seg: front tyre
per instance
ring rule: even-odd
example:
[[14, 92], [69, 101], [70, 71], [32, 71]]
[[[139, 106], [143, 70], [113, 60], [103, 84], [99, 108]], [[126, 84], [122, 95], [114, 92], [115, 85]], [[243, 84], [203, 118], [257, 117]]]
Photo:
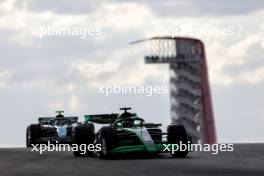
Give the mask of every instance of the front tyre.
[[89, 144], [93, 144], [95, 136], [95, 134], [94, 125], [91, 123], [87, 123], [89, 124], [82, 124], [78, 126], [76, 126], [73, 130], [72, 138], [73, 144], [74, 146], [75, 144], [77, 148], [78, 147], [73, 153], [75, 157], [87, 156], [91, 156], [93, 153], [93, 151], [89, 151], [88, 148], [86, 151], [82, 151], [81, 149], [81, 145], [86, 145], [86, 148]]
[[[188, 152], [188, 138], [187, 133], [184, 126], [183, 125], [179, 125], [171, 124], [173, 125], [169, 125], [167, 130], [168, 132], [167, 140], [169, 144], [177, 144], [178, 146], [178, 150], [176, 151], [171, 152], [171, 155], [174, 157], [182, 158], [187, 156]], [[181, 144], [185, 145], [185, 146], [181, 148], [180, 146]], [[180, 150], [180, 148], [183, 149], [185, 150]]]
[[116, 134], [114, 129], [110, 126], [105, 126], [107, 127], [102, 127], [102, 128], [99, 132], [97, 136], [97, 140], [96, 142], [97, 144], [101, 144], [101, 150], [97, 152], [97, 156], [100, 158], [104, 159], [108, 159], [111, 158], [112, 154], [112, 149], [116, 146], [117, 140]]

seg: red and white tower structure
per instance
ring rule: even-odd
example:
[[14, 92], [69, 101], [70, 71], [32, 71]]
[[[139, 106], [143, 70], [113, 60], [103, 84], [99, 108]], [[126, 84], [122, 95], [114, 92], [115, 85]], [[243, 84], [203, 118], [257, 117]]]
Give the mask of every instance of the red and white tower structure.
[[145, 63], [165, 63], [169, 64], [170, 74], [170, 91], [171, 113], [172, 122], [178, 124], [184, 125], [187, 131], [192, 137], [194, 143], [207, 143], [211, 144], [216, 143], [216, 134], [211, 96], [206, 59], [204, 44], [198, 39], [178, 37], [154, 37], [149, 39], [136, 41], [132, 43], [147, 42], [150, 44], [150, 52], [145, 57]]

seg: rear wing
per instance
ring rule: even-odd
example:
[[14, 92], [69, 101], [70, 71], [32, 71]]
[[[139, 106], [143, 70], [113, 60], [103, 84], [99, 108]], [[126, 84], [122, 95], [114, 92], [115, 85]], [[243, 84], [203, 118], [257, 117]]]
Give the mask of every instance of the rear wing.
[[98, 114], [96, 115], [84, 115], [85, 123], [91, 122], [101, 124], [110, 124], [116, 120], [118, 116], [118, 114]]
[[[51, 123], [50, 122], [51, 120], [55, 120], [57, 118], [53, 117], [41, 117], [38, 119], [39, 123], [44, 125], [47, 124], [47, 125]], [[67, 119], [71, 121], [71, 123], [77, 123], [78, 121], [78, 117], [73, 117], [75, 116], [71, 117], [63, 117], [63, 119]]]
[[46, 125], [47, 124], [48, 125], [52, 119], [56, 119], [53, 117], [40, 117], [38, 120], [40, 124]]

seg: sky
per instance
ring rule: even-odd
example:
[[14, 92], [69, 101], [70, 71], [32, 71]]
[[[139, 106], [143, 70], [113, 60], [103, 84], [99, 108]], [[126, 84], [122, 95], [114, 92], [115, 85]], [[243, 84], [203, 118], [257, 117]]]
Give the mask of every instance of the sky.
[[[130, 41], [156, 36], [164, 36], [168, 35], [194, 37], [203, 41], [206, 49], [218, 142], [234, 143], [241, 142], [264, 142], [264, 114], [263, 110], [264, 88], [264, 23], [262, 19], [264, 15], [264, 2], [260, 0], [247, 1], [243, 0], [239, 1], [234, 0], [213, 2], [208, 0], [197, 1], [193, 0], [179, 1], [172, 0], [160, 1], [135, 1], [123, 0], [101, 1], [81, 0], [71, 1], [59, 0], [55, 2], [51, 0], [42, 1], [32, 0], [0, 0], [0, 53], [0, 147], [10, 147], [25, 146], [26, 125], [37, 122], [38, 116], [53, 116], [55, 110], [64, 110], [66, 115], [76, 115], [82, 120], [84, 114], [108, 113], [119, 112], [119, 108], [123, 106], [131, 106], [136, 113], [147, 121], [163, 123], [163, 129], [170, 123], [169, 93], [148, 95], [142, 94], [130, 94], [106, 95], [98, 92], [98, 88], [115, 84], [119, 84], [149, 86], [154, 85], [169, 86], [169, 76], [168, 65], [144, 64], [144, 58], [146, 47], [139, 45], [130, 45]], [[70, 35], [58, 33], [66, 29], [70, 31]]]

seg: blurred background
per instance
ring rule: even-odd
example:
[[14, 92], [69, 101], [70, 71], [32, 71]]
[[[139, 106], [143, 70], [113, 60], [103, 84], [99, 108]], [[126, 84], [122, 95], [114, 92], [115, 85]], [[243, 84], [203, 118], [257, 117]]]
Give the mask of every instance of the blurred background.
[[207, 0], [196, 1], [188, 0], [183, 2], [170, 0], [164, 1], [101, 1], [81, 0], [71, 1], [59, 0], [55, 2], [51, 0], [42, 1], [32, 0], [0, 0], [0, 52], [0, 147], [16, 147], [25, 146], [25, 138], [26, 126], [37, 121], [38, 116], [53, 116], [55, 110], [64, 110], [66, 115], [77, 115], [82, 122], [84, 114], [107, 113], [118, 113], [121, 106], [129, 106], [143, 118], [147, 121], [163, 123], [164, 129], [170, 122], [170, 107], [169, 92], [150, 96], [143, 94], [113, 94], [108, 96], [98, 92], [99, 87], [117, 84], [148, 86], [150, 85], [169, 86], [169, 74], [168, 65], [148, 65], [144, 63], [145, 48], [129, 45], [129, 42], [148, 37], [169, 35], [199, 38], [204, 42], [207, 58], [218, 142], [236, 143], [259, 142], [264, 142], [264, 121], [263, 117], [264, 81], [264, 24], [261, 20], [264, 15], [264, 4], [262, 0], [246, 1], [242, 0], [238, 2], [234, 0], [214, 2]]

